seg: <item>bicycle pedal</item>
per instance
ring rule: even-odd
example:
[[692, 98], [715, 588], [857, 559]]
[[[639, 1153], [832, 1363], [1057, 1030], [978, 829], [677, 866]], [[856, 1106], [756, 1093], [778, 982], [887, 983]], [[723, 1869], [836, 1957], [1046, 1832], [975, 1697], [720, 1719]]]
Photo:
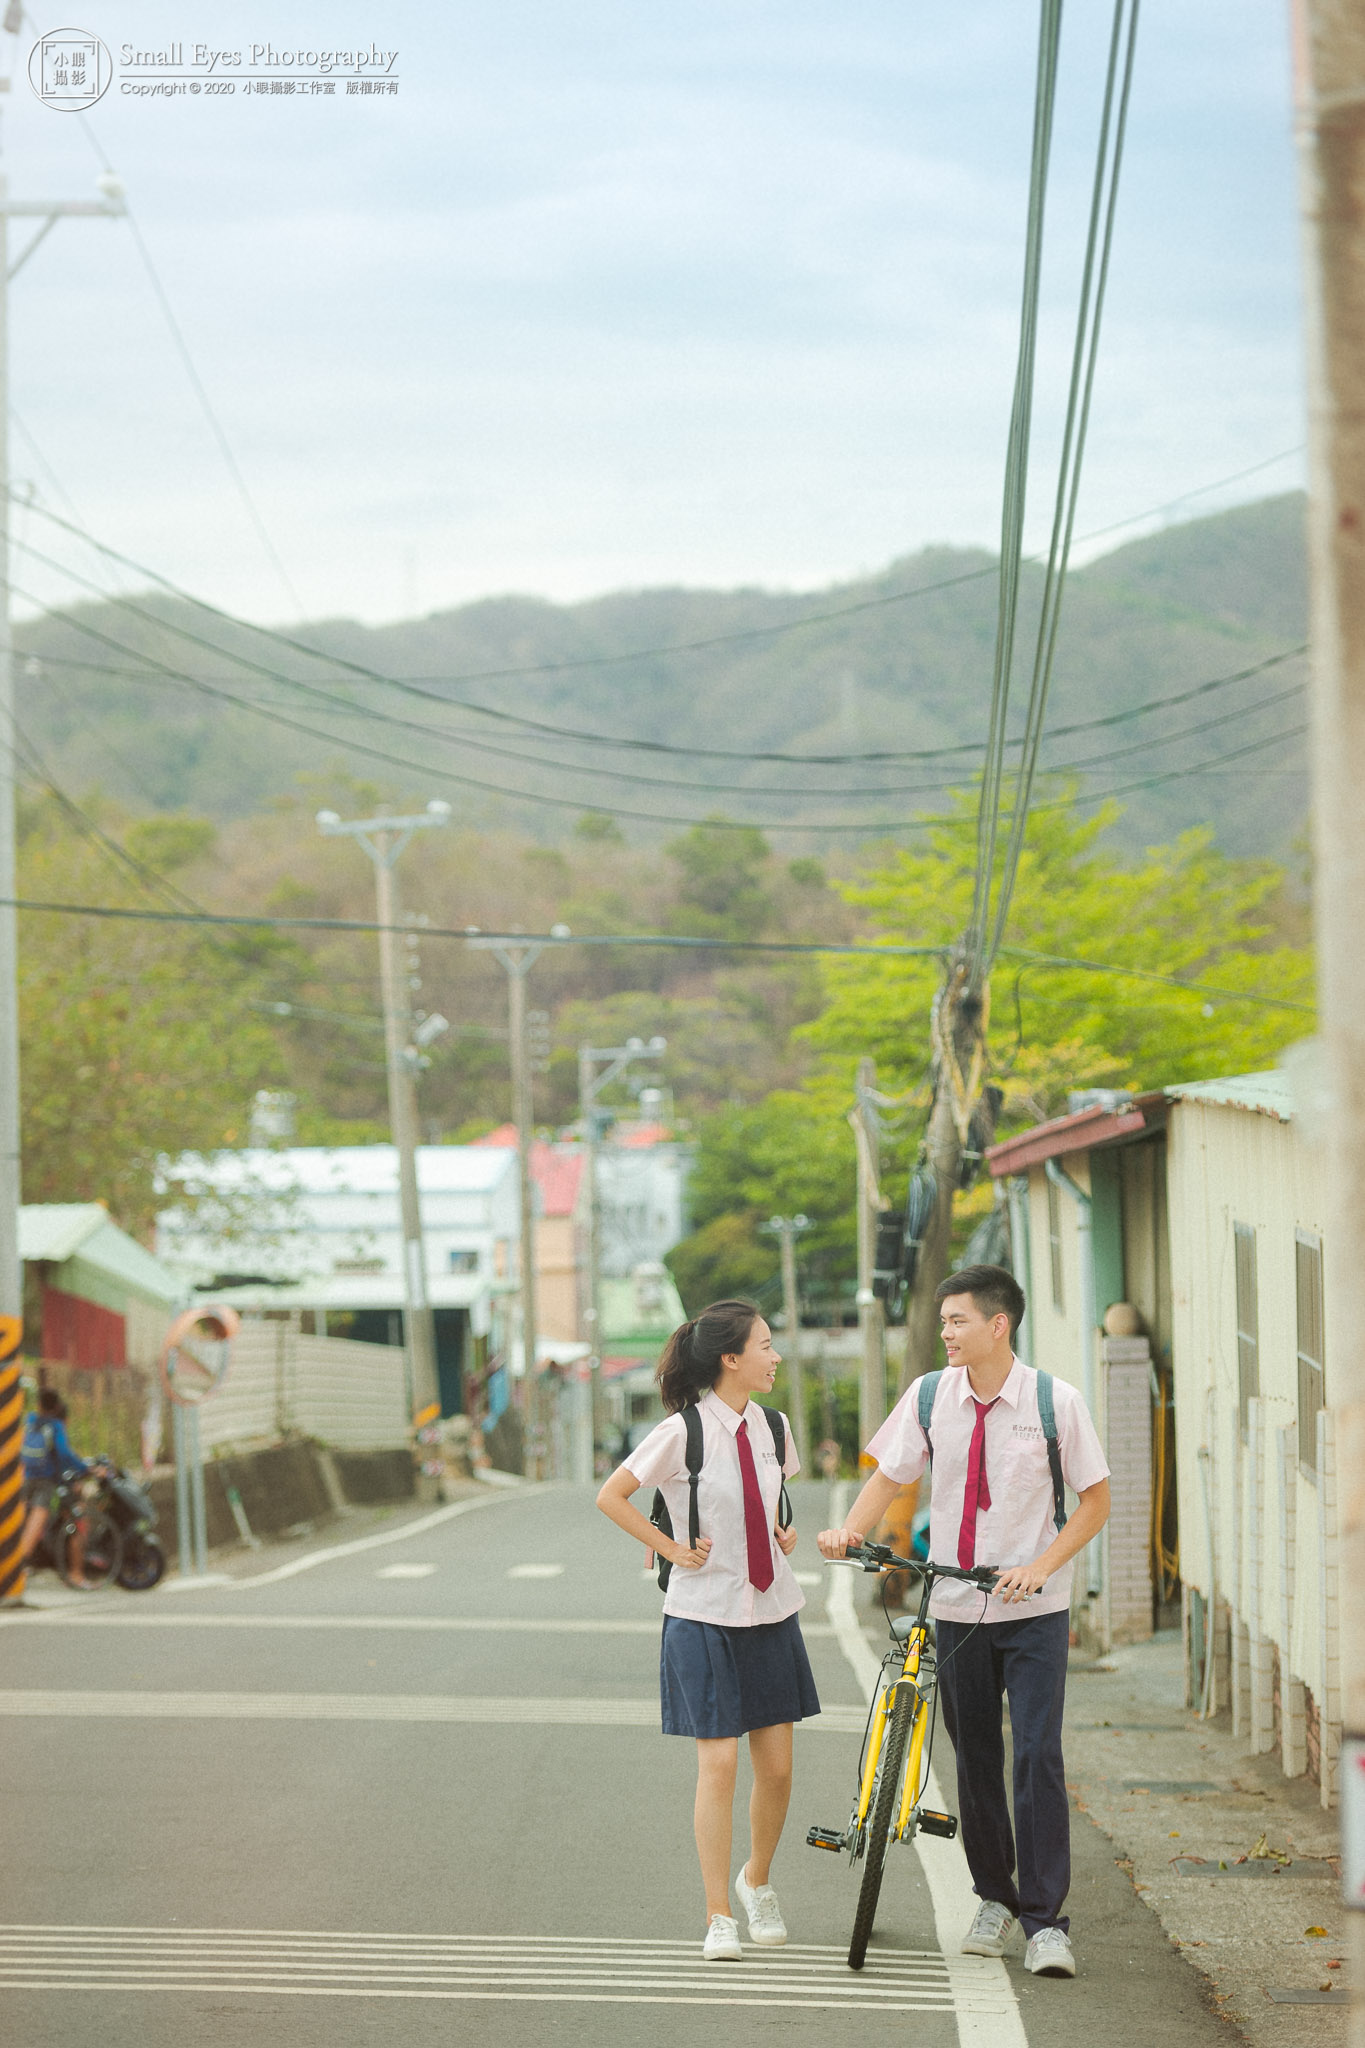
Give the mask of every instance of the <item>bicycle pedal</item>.
[[958, 1820], [956, 1816], [922, 1809], [918, 1817], [918, 1827], [920, 1831], [941, 1838], [954, 1839], [958, 1832]]
[[844, 1834], [829, 1828], [813, 1826], [808, 1831], [806, 1845], [842, 1854], [846, 1846]]

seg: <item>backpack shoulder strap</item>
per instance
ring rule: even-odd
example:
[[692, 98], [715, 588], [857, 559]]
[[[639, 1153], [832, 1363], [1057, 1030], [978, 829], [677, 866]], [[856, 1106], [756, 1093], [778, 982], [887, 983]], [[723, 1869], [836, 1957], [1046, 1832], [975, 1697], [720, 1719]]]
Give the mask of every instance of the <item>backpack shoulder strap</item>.
[[929, 1444], [930, 1461], [932, 1466], [933, 1449], [930, 1425], [936, 1396], [943, 1374], [941, 1368], [923, 1376], [920, 1381], [917, 1399], [917, 1418]]
[[779, 1526], [785, 1529], [791, 1525], [793, 1512], [787, 1491], [785, 1478], [786, 1430], [781, 1412], [753, 1403], [765, 1414], [771, 1431], [781, 1479], [778, 1516]]
[[1036, 1391], [1039, 1414], [1045, 1440], [1053, 1488], [1055, 1525], [1059, 1531], [1065, 1526], [1067, 1519], [1065, 1504], [1065, 1486], [1062, 1473], [1056, 1420], [1052, 1374], [1040, 1369], [1036, 1373]]
[[698, 1503], [698, 1484], [704, 1456], [703, 1426], [698, 1406], [694, 1403], [682, 1410], [686, 1435], [685, 1458], [689, 1489], [689, 1547], [695, 1550], [700, 1534]]

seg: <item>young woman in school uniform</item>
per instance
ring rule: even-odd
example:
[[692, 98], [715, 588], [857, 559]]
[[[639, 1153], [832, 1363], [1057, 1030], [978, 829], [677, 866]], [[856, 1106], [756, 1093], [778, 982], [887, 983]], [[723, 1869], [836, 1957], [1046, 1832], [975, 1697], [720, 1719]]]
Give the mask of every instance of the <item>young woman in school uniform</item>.
[[[805, 1602], [788, 1563], [797, 1532], [776, 1526], [782, 1479], [800, 1469], [788, 1423], [784, 1469], [779, 1469], [771, 1425], [750, 1407], [750, 1396], [769, 1394], [780, 1359], [763, 1316], [751, 1303], [728, 1301], [714, 1304], [672, 1334], [656, 1374], [668, 1414], [603, 1485], [596, 1504], [626, 1533], [673, 1564], [665, 1600], [660, 1664], [663, 1732], [696, 1739], [699, 1775], [693, 1819], [709, 1918], [703, 1953], [706, 1960], [741, 1960], [738, 1924], [730, 1909], [732, 1814], [740, 1736], [747, 1733], [754, 1781], [750, 1802], [750, 1852], [734, 1883], [754, 1943], [783, 1945], [788, 1935], [769, 1876], [791, 1795], [793, 1722], [819, 1712], [819, 1702], [796, 1615]], [[703, 1459], [698, 1488], [699, 1542], [690, 1548], [684, 1408], [697, 1406], [703, 1427]], [[661, 1489], [676, 1536], [669, 1540], [631, 1502], [644, 1485]]]

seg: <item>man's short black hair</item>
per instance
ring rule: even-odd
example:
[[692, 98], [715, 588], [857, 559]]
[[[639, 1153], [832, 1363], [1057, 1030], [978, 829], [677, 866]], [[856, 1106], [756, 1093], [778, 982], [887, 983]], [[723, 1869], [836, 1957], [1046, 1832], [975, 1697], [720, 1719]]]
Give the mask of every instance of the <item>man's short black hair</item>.
[[1026, 1298], [1013, 1273], [1001, 1266], [981, 1264], [966, 1267], [948, 1275], [935, 1290], [935, 1302], [938, 1307], [950, 1296], [969, 1295], [979, 1313], [988, 1320], [1001, 1312], [1009, 1316], [1011, 1341], [1015, 1336], [1026, 1309]]
[[44, 1386], [39, 1390], [38, 1405], [40, 1412], [60, 1418], [64, 1416], [64, 1405], [60, 1394], [56, 1388]]

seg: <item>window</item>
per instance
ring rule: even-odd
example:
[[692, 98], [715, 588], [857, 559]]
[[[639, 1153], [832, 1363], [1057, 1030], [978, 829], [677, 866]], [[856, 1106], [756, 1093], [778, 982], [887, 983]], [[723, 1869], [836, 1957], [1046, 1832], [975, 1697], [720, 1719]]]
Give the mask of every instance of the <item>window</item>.
[[1325, 1403], [1324, 1382], [1324, 1319], [1321, 1239], [1300, 1231], [1296, 1236], [1297, 1349], [1298, 1372], [1298, 1436], [1300, 1469], [1310, 1478], [1316, 1480], [1316, 1416]]
[[1257, 1273], [1257, 1241], [1254, 1227], [1234, 1222], [1237, 1363], [1240, 1426], [1243, 1443], [1248, 1440], [1248, 1404], [1259, 1392]]
[[449, 1272], [457, 1274], [475, 1274], [479, 1268], [479, 1258], [477, 1250], [459, 1249], [451, 1249], [448, 1254], [449, 1262]]
[[1054, 1308], [1060, 1312], [1064, 1310], [1063, 1272], [1061, 1226], [1061, 1204], [1060, 1193], [1055, 1183], [1049, 1178], [1047, 1182], [1047, 1208], [1052, 1300]]

